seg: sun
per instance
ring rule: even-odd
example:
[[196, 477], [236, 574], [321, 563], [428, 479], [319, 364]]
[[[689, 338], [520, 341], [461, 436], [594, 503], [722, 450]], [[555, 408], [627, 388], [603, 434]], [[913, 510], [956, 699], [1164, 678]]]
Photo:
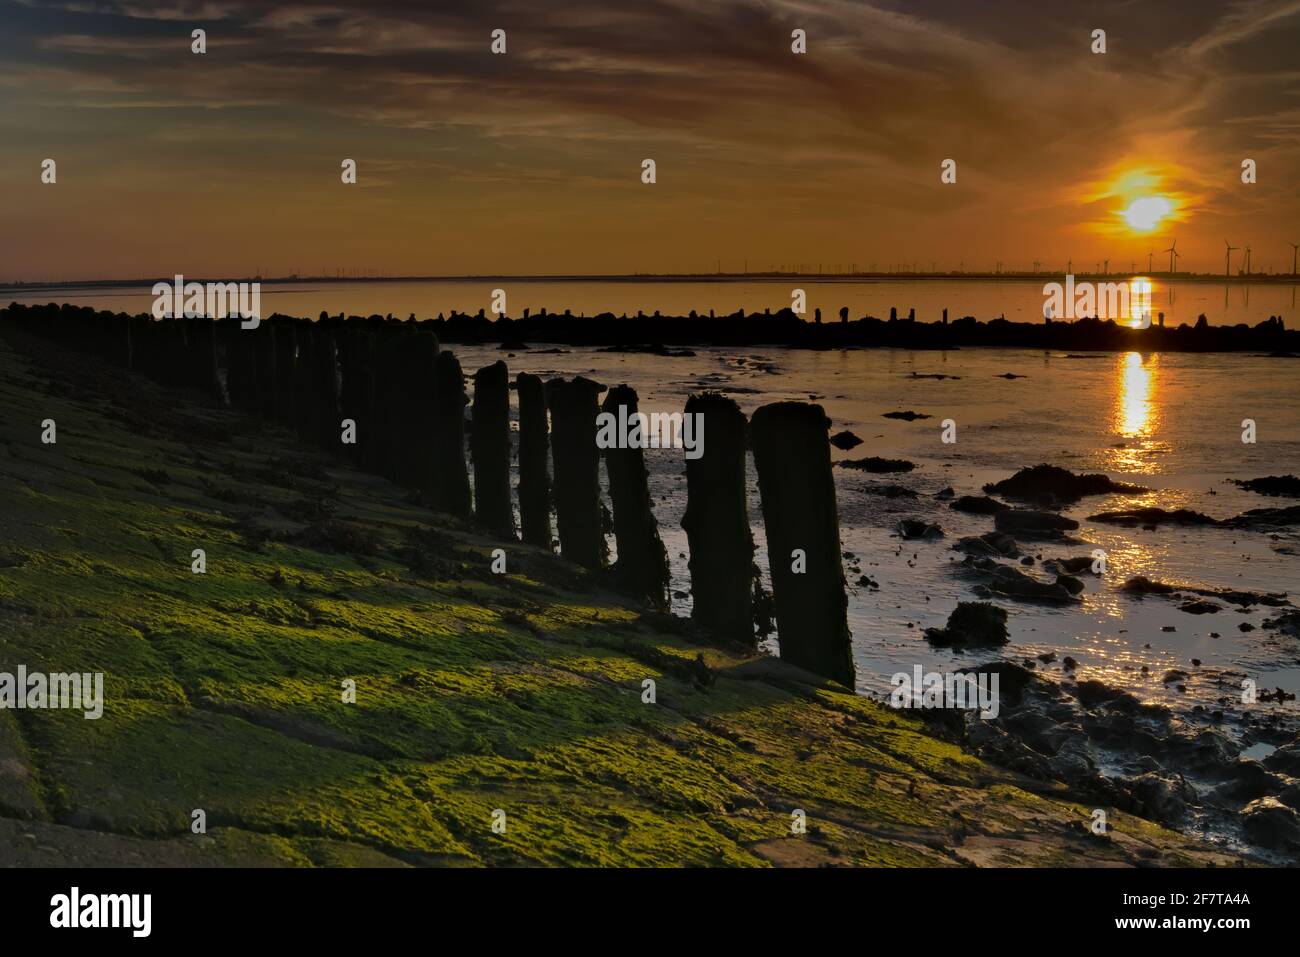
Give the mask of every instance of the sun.
[[1133, 199], [1127, 207], [1120, 211], [1120, 215], [1134, 232], [1149, 232], [1157, 228], [1174, 210], [1174, 205], [1167, 197], [1157, 195]]

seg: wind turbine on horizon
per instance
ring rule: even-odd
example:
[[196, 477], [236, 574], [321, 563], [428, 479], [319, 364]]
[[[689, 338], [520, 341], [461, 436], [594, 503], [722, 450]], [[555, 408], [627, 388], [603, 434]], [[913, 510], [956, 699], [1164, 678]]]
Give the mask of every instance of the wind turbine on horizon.
[[1147, 272], [1149, 273], [1153, 272], [1153, 267], [1152, 263], [1153, 257], [1153, 251], [1149, 250], [1148, 255], [1148, 268]]
[[1251, 247], [1248, 245], [1245, 249], [1246, 254], [1245, 265], [1245, 274], [1247, 278], [1251, 275]]
[[1176, 250], [1176, 239], [1174, 239], [1170, 247], [1162, 252], [1168, 252], [1170, 255], [1170, 275], [1174, 274], [1176, 270], [1176, 261], [1178, 254]]
[[1232, 247], [1225, 238], [1225, 245], [1226, 249], [1225, 258], [1225, 277], [1230, 277], [1230, 256], [1231, 252], [1236, 250], [1240, 247]]
[[1300, 244], [1296, 243], [1287, 243], [1293, 247], [1293, 267], [1292, 274], [1293, 276], [1297, 275], [1297, 251], [1300, 250]]

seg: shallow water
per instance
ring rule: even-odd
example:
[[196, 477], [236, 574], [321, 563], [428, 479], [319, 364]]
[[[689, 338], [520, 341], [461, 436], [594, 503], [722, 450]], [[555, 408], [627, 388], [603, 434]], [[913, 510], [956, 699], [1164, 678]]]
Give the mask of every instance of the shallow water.
[[[698, 350], [694, 357], [662, 357], [575, 349], [562, 354], [507, 354], [495, 348], [456, 348], [467, 371], [505, 356], [512, 373], [585, 374], [610, 386], [625, 382], [638, 389], [641, 411], [680, 411], [688, 394], [706, 387], [728, 391], [748, 414], [761, 404], [784, 399], [817, 400], [832, 419], [832, 431], [849, 428], [865, 441], [850, 452], [831, 451], [836, 460], [872, 455], [907, 458], [919, 466], [912, 472], [878, 476], [836, 467], [843, 550], [856, 554], [878, 591], [851, 584], [849, 611], [860, 690], [885, 691], [891, 675], [917, 665], [941, 671], [1003, 656], [1016, 660], [1055, 650], [1058, 661], [1038, 669], [1059, 675], [1066, 654], [1078, 661], [1077, 677], [1095, 677], [1181, 711], [1238, 692], [1246, 674], [1265, 686], [1300, 690], [1300, 648], [1271, 632], [1238, 630], [1278, 613], [1276, 608], [1191, 615], [1165, 597], [1130, 598], [1117, 588], [1136, 573], [1171, 582], [1282, 593], [1300, 583], [1300, 534], [1169, 527], [1147, 532], [1086, 521], [1087, 516], [1104, 510], [1148, 505], [1193, 509], [1224, 518], [1251, 508], [1295, 503], [1240, 490], [1226, 479], [1300, 472], [1300, 401], [1296, 393], [1298, 361], [1231, 355], [1125, 353], [1080, 359], [1024, 350], [903, 351]], [[960, 537], [992, 530], [992, 517], [960, 514], [932, 496], [947, 485], [961, 496], [1040, 461], [1079, 471], [1098, 471], [1154, 490], [1148, 494], [1093, 496], [1063, 511], [1081, 522], [1078, 545], [1021, 546], [1043, 559], [1108, 552], [1106, 575], [1088, 575], [1082, 603], [1065, 608], [996, 599], [1009, 610], [1012, 644], [995, 652], [959, 653], [931, 648], [921, 629], [942, 625], [959, 600], [972, 600], [971, 583], [955, 571], [961, 556], [950, 547]], [[689, 590], [685, 537], [680, 524], [685, 505], [684, 461], [680, 449], [646, 451], [657, 517], [670, 555], [674, 591]], [[940, 523], [946, 536], [938, 542], [900, 541], [893, 528], [905, 516]], [[751, 516], [764, 575], [768, 566], [752, 459], [749, 474]], [[916, 500], [888, 499], [862, 491], [870, 483], [905, 485], [920, 493]], [[1160, 680], [1173, 667], [1189, 673], [1184, 693]], [[912, 422], [881, 418], [883, 413], [911, 409], [933, 417]], [[1241, 423], [1247, 417], [1257, 422], [1257, 443], [1243, 445]], [[940, 442], [942, 420], [956, 422], [957, 443]], [[678, 598], [674, 610], [688, 614], [690, 601]], [[912, 378], [912, 373], [957, 376], [947, 379]]]
[[[520, 316], [524, 309], [592, 315], [602, 312], [686, 315], [691, 312], [729, 314], [742, 307], [748, 313], [790, 307], [793, 288], [805, 290], [809, 318], [819, 307], [828, 322], [846, 305], [854, 318], [868, 314], [885, 319], [893, 306], [904, 316], [914, 307], [918, 320], [935, 322], [947, 308], [952, 318], [970, 315], [984, 321], [1003, 316], [1012, 321], [1042, 322], [1045, 282], [1062, 282], [1063, 276], [1047, 276], [1034, 280], [913, 280], [907, 279], [851, 280], [832, 278], [652, 281], [513, 280], [509, 279], [342, 282], [262, 283], [262, 313], [315, 317], [321, 313], [357, 315], [388, 314], [426, 318], [455, 311], [471, 314], [490, 309], [493, 288], [506, 290], [508, 315]], [[1165, 312], [1167, 324], [1194, 323], [1203, 312], [1212, 325], [1253, 324], [1279, 314], [1292, 329], [1300, 322], [1296, 284], [1173, 282], [1151, 278], [1133, 280], [1130, 314]], [[56, 301], [127, 313], [150, 312], [154, 299], [148, 286], [0, 289], [0, 302], [44, 303]]]

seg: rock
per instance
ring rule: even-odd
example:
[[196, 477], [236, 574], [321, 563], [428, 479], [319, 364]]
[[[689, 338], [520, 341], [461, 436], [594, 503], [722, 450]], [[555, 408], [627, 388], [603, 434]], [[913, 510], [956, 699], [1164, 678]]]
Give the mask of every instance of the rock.
[[1242, 812], [1243, 828], [1247, 838], [1256, 844], [1266, 848], [1292, 850], [1300, 845], [1300, 822], [1295, 811], [1274, 797], [1266, 796], [1250, 802]]
[[882, 414], [882, 417], [909, 421], [913, 421], [921, 419], [930, 419], [932, 416], [908, 410], [906, 411], [896, 411]]
[[1012, 507], [989, 497], [985, 496], [972, 496], [964, 495], [951, 502], [949, 507], [955, 510], [971, 514], [995, 515]]
[[1227, 519], [1220, 523], [1223, 527], [1259, 530], [1288, 527], [1300, 524], [1300, 504], [1283, 508], [1269, 508], [1253, 509], [1232, 518]]
[[983, 584], [993, 593], [1019, 599], [1055, 602], [1069, 602], [1074, 600], [1074, 594], [1059, 583], [1047, 583], [1039, 581], [1016, 568], [993, 563]]
[[1102, 473], [1077, 475], [1065, 469], [1045, 464], [1041, 464], [1033, 467], [1022, 469], [1010, 478], [984, 486], [984, 492], [1031, 501], [1054, 501], [1066, 503], [1074, 502], [1085, 496], [1101, 494], [1121, 493], [1132, 494], [1150, 491], [1143, 487], [1117, 482]]
[[1063, 741], [1059, 749], [1049, 762], [1053, 774], [1061, 780], [1069, 784], [1074, 784], [1092, 781], [1097, 775], [1097, 766], [1090, 747], [1085, 739], [1078, 737], [1070, 737]]
[[1216, 613], [1222, 610], [1220, 606], [1212, 602], [1200, 600], [1183, 603], [1178, 610], [1191, 614], [1207, 614]]
[[952, 498], [955, 494], [954, 489], [950, 486], [948, 486], [936, 493], [934, 498], [941, 500], [947, 500]]
[[903, 486], [892, 484], [870, 484], [863, 487], [864, 493], [890, 498], [906, 498], [913, 499], [917, 498], [917, 493], [913, 490]]
[[899, 536], [907, 540], [920, 539], [931, 541], [943, 538], [944, 534], [940, 526], [915, 519], [905, 519], [898, 524], [897, 529]]
[[1190, 585], [1178, 586], [1150, 579], [1145, 576], [1135, 576], [1124, 584], [1120, 590], [1135, 594], [1177, 595], [1181, 592], [1187, 592], [1209, 598], [1214, 598], [1244, 607], [1257, 604], [1262, 604], [1275, 607], [1286, 606], [1288, 603], [1286, 595], [1281, 593], [1260, 593], [1230, 589], [1216, 589]]
[[[1276, 630], [1290, 637], [1300, 637], [1300, 611], [1289, 611], [1275, 618], [1266, 619], [1262, 622], [1262, 626], [1267, 629]], [[1243, 622], [1238, 627], [1243, 631], [1253, 630], [1247, 623]]]
[[941, 647], [994, 646], [1005, 644], [1009, 641], [1007, 626], [1007, 612], [1003, 609], [986, 602], [959, 602], [944, 628], [931, 628], [924, 630], [925, 637], [934, 644]]
[[1292, 777], [1300, 777], [1300, 741], [1295, 741], [1287, 745], [1280, 747], [1263, 759], [1262, 764], [1271, 770], [1287, 774]]
[[1300, 480], [1297, 476], [1288, 474], [1283, 476], [1271, 476], [1247, 480], [1230, 480], [1236, 485], [1243, 489], [1265, 495], [1272, 496], [1300, 497]]
[[1085, 588], [1083, 581], [1076, 577], [1069, 575], [1057, 575], [1056, 584], [1064, 588], [1071, 594], [1076, 596], [1083, 592]]
[[998, 530], [1012, 534], [1042, 537], [1060, 537], [1062, 532], [1076, 529], [1080, 526], [1076, 521], [1051, 512], [1021, 509], [1009, 509], [996, 513], [995, 526]]
[[998, 532], [992, 532], [976, 537], [963, 537], [952, 547], [969, 555], [1012, 558], [1018, 558], [1021, 554], [1015, 540], [1008, 535]]
[[915, 464], [909, 461], [898, 459], [889, 459], [877, 457], [868, 457], [857, 460], [842, 460], [836, 463], [837, 467], [849, 468], [877, 474], [883, 473], [908, 472], [915, 468]]
[[863, 440], [851, 431], [843, 430], [830, 437], [830, 444], [839, 449], [846, 451], [862, 444]]
[[1121, 591], [1137, 594], [1150, 594], [1165, 595], [1173, 593], [1178, 590], [1169, 584], [1150, 579], [1145, 576], [1134, 576], [1121, 587]]
[[1171, 511], [1156, 507], [1140, 508], [1099, 513], [1089, 516], [1087, 520], [1126, 526], [1172, 524], [1187, 526], [1212, 525], [1220, 524], [1216, 519], [1188, 509], [1179, 509]]
[[1134, 803], [1134, 812], [1168, 826], [1177, 826], [1186, 818], [1188, 802], [1195, 800], [1195, 791], [1181, 778], [1149, 772], [1122, 781], [1122, 787]]

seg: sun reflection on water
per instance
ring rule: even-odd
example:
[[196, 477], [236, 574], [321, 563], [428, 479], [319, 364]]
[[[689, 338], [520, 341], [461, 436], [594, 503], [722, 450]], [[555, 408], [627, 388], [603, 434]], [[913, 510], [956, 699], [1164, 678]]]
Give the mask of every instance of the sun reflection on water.
[[1111, 419], [1113, 433], [1124, 441], [1111, 450], [1111, 468], [1127, 472], [1146, 472], [1159, 470], [1151, 459], [1152, 452], [1165, 450], [1164, 444], [1152, 438], [1158, 433], [1161, 418], [1158, 391], [1159, 356], [1130, 352], [1118, 358], [1115, 373], [1115, 395]]

